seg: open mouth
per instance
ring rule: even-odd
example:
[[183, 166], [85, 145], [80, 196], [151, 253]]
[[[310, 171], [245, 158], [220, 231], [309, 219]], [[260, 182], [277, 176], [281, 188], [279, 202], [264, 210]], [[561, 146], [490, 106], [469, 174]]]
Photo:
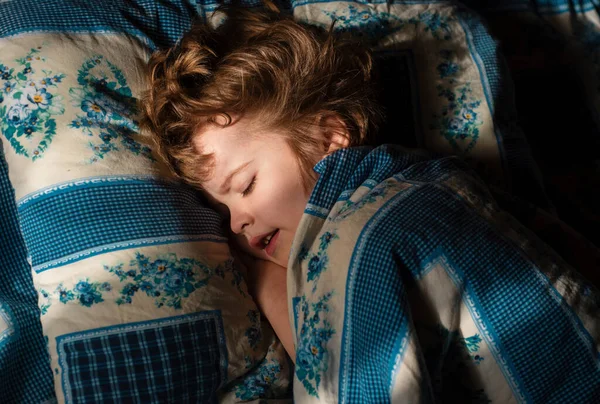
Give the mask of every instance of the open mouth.
[[276, 229], [274, 232], [268, 235], [261, 241], [262, 245], [262, 248], [265, 249], [271, 242], [272, 241], [275, 234], [279, 232], [279, 229]]

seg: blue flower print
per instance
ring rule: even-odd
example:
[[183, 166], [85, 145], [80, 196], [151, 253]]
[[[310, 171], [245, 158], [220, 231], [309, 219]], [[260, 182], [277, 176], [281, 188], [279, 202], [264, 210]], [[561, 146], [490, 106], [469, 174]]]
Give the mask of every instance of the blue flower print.
[[47, 314], [48, 310], [51, 306], [51, 293], [43, 289], [41, 289], [40, 291], [39, 289], [40, 301], [40, 308], [41, 314], [42, 316], [46, 314]]
[[117, 305], [131, 304], [136, 293], [140, 291], [154, 299], [156, 307], [166, 306], [176, 309], [181, 309], [182, 300], [188, 297], [195, 291], [207, 285], [210, 278], [214, 272], [210, 267], [195, 259], [185, 258], [178, 259], [175, 254], [167, 254], [159, 257], [153, 261], [138, 252], [136, 258], [130, 262], [130, 269], [124, 271], [122, 263], [111, 267], [105, 265], [106, 270], [116, 275], [121, 282], [127, 282], [120, 291], [120, 295], [116, 300]]
[[323, 272], [327, 271], [327, 266], [329, 262], [329, 258], [327, 255], [327, 250], [333, 241], [334, 240], [339, 239], [339, 237], [335, 231], [331, 232], [328, 231], [321, 235], [319, 239], [320, 241], [319, 248], [317, 253], [311, 253], [309, 249], [302, 244], [299, 256], [299, 263], [308, 259], [308, 265], [307, 282], [313, 282], [313, 292], [316, 291], [317, 282]]
[[471, 109], [467, 108], [463, 108], [459, 114], [464, 120], [468, 122], [472, 122], [476, 120], [477, 118], [477, 113], [475, 112]]
[[89, 294], [83, 294], [79, 295], [79, 299], [80, 303], [84, 306], [90, 307], [95, 303], [99, 303], [103, 301], [101, 295], [97, 294], [87, 293]]
[[374, 41], [398, 31], [402, 30], [405, 24], [403, 20], [395, 15], [387, 12], [380, 12], [368, 6], [362, 6], [349, 5], [346, 10], [342, 10], [331, 12], [327, 11], [323, 11], [324, 14], [330, 17], [332, 21], [335, 21], [334, 29], [344, 32], [351, 32], [358, 36], [366, 36]]
[[329, 218], [329, 220], [335, 222], [343, 220], [347, 218], [364, 207], [369, 204], [375, 203], [376, 201], [385, 197], [390, 186], [390, 183], [384, 182], [375, 187], [358, 201], [354, 202], [349, 199], [342, 205], [335, 216]]
[[90, 307], [94, 304], [100, 303], [104, 301], [101, 294], [102, 286], [98, 283], [91, 283], [86, 279], [78, 282], [75, 286], [73, 290], [74, 295], [76, 296], [82, 306]]
[[417, 25], [424, 25], [424, 31], [430, 33], [436, 39], [450, 40], [452, 32], [450, 23], [454, 18], [447, 16], [445, 16], [437, 12], [426, 11], [413, 18], [409, 19], [409, 23]]
[[143, 281], [142, 283], [141, 281], [139, 288], [148, 295], [154, 295], [154, 287], [153, 283], [147, 281]]
[[439, 74], [442, 79], [455, 75], [459, 70], [459, 68], [457, 64], [449, 61], [444, 61], [437, 66], [437, 70]]
[[251, 348], [256, 349], [257, 346], [262, 337], [262, 334], [260, 324], [260, 315], [258, 310], [250, 310], [247, 315], [248, 319], [250, 320], [251, 326], [246, 330], [245, 335], [248, 338]]
[[51, 301], [54, 295], [58, 297], [59, 302], [66, 304], [72, 301], [76, 301], [81, 305], [85, 307], [90, 307], [95, 304], [103, 302], [102, 293], [111, 289], [110, 284], [106, 283], [92, 282], [88, 279], [84, 279], [77, 282], [71, 290], [63, 286], [63, 284], [59, 284], [53, 295], [44, 290], [40, 290], [41, 299], [45, 299], [41, 306], [42, 314], [46, 314], [51, 305]]
[[20, 104], [16, 104], [11, 107], [8, 111], [7, 117], [10, 124], [14, 126], [18, 126], [23, 124], [27, 121], [30, 116], [31, 112], [28, 106]]
[[45, 77], [36, 82], [35, 84], [37, 88], [46, 88], [49, 86], [53, 85], [51, 78]]
[[109, 143], [115, 138], [109, 133], [104, 132], [99, 135], [100, 139], [105, 143]]
[[[95, 282], [88, 279], [79, 279], [70, 290], [61, 283], [51, 295], [44, 291], [40, 291], [40, 308], [46, 313], [51, 305], [51, 300], [55, 299], [64, 304], [73, 301], [84, 307], [91, 307], [106, 300], [105, 293], [117, 295], [114, 301], [117, 305], [132, 304], [137, 293], [141, 292], [154, 299], [156, 307], [161, 307], [165, 306], [180, 310], [182, 301], [195, 291], [207, 285], [210, 278], [214, 275], [215, 269], [208, 266], [197, 260], [189, 258], [178, 259], [175, 254], [167, 254], [154, 260], [137, 252], [135, 259], [131, 260], [129, 268], [125, 269], [123, 263], [112, 266], [104, 266], [105, 270], [117, 277], [122, 286], [116, 290], [113, 282]], [[260, 337], [260, 320], [258, 312], [250, 314], [255, 321], [254, 326], [257, 330], [253, 337], [257, 342]]]
[[[5, 81], [0, 84], [0, 90], [3, 100], [0, 104], [0, 115], [6, 118], [0, 122], [0, 131], [6, 138], [16, 153], [34, 161], [41, 157], [52, 141], [56, 133], [56, 122], [54, 116], [64, 114], [64, 107], [62, 103], [62, 96], [52, 94], [57, 85], [50, 80], [51, 72], [37, 67], [46, 61], [39, 55], [41, 47], [30, 50], [26, 57], [15, 60], [21, 65], [22, 70], [7, 67], [0, 63], [0, 78]], [[44, 72], [42, 77], [36, 77], [36, 71]], [[54, 77], [63, 78], [65, 74], [58, 74]], [[35, 63], [37, 68], [32, 68]]]
[[463, 126], [463, 122], [461, 119], [457, 118], [451, 118], [448, 123], [448, 129], [450, 129], [452, 131], [460, 131], [460, 130]]
[[9, 94], [13, 91], [15, 90], [16, 84], [16, 83], [8, 81], [6, 81], [3, 86], [2, 92], [5, 94]]
[[[481, 105], [481, 100], [473, 99], [470, 81], [461, 86], [457, 86], [456, 81], [454, 77], [460, 70], [459, 66], [451, 60], [453, 57], [453, 52], [449, 50], [440, 50], [440, 56], [444, 59], [437, 67], [438, 73], [444, 82], [437, 87], [438, 91], [438, 96], [446, 99], [446, 104], [442, 107], [441, 114], [434, 114], [433, 119], [430, 125], [430, 129], [439, 130], [441, 135], [444, 136], [456, 152], [465, 154], [472, 150], [476, 145], [479, 137], [479, 128], [483, 123], [478, 118], [478, 114], [475, 110]], [[470, 139], [466, 145], [463, 141]]]
[[333, 295], [332, 291], [323, 296], [315, 303], [309, 303], [303, 295], [297, 303], [300, 305], [302, 314], [302, 325], [300, 331], [300, 335], [297, 336], [296, 363], [295, 371], [296, 375], [309, 394], [318, 398], [318, 390], [322, 375], [328, 370], [328, 352], [326, 348], [327, 343], [336, 332], [327, 321], [322, 318], [321, 313], [329, 313], [329, 308], [328, 303]]
[[87, 117], [93, 120], [104, 120], [107, 116], [106, 110], [102, 107], [100, 103], [95, 100], [91, 99], [84, 99], [81, 104], [81, 109], [87, 113]]
[[[281, 370], [281, 364], [275, 359], [265, 359], [255, 368], [248, 373], [244, 378], [242, 384], [236, 385], [233, 389], [237, 398], [243, 401], [248, 401], [268, 397], [271, 388], [280, 376]], [[252, 363], [248, 357], [246, 357], [246, 369], [251, 369]]]
[[4, 101], [4, 96], [1, 92], [0, 94], [0, 103], [1, 105]]
[[48, 92], [46, 88], [37, 88], [32, 92], [27, 95], [27, 99], [34, 110], [38, 108], [41, 109], [47, 109], [51, 103], [52, 95]]
[[309, 257], [310, 250], [309, 249], [306, 245], [302, 244], [300, 247], [300, 250], [298, 254], [298, 258], [299, 262], [301, 262], [305, 260]]
[[91, 289], [91, 285], [86, 281], [79, 281], [75, 286], [74, 290], [80, 293], [88, 293]]
[[[166, 277], [164, 284], [165, 284], [165, 289], [167, 292], [176, 293], [184, 286], [184, 275], [179, 271], [175, 271], [169, 275], [171, 276]], [[193, 291], [193, 287], [192, 289], [191, 291]]]
[[[453, 87], [452, 90], [444, 85], [438, 85], [438, 95], [448, 101], [443, 107], [440, 115], [435, 114], [429, 129], [439, 130], [441, 135], [445, 137], [456, 152], [461, 152], [466, 154], [474, 148], [479, 138], [479, 128], [483, 123], [478, 117], [476, 110], [481, 104], [481, 100], [475, 99], [472, 95], [472, 90], [469, 81], [462, 86], [456, 87], [449, 84], [448, 87]], [[458, 142], [467, 139], [471, 139], [465, 146], [461, 147]]]
[[321, 241], [319, 248], [322, 250], [326, 250], [331, 242], [335, 239], [339, 239], [339, 236], [335, 233], [334, 233], [327, 231], [320, 238], [320, 243]]
[[62, 284], [57, 287], [56, 293], [57, 292], [59, 296], [59, 301], [64, 304], [74, 299], [76, 297], [75, 296], [72, 291], [66, 290], [68, 289], [63, 288]]
[[10, 69], [6, 66], [2, 64], [0, 64], [0, 79], [5, 80], [9, 80], [13, 79], [13, 77], [14, 69]]
[[321, 255], [315, 255], [309, 260], [308, 269], [308, 276], [307, 278], [309, 282], [315, 280], [319, 278], [322, 272], [326, 270], [328, 262], [328, 258], [327, 255], [319, 256]]
[[73, 106], [81, 110], [83, 114], [78, 114], [75, 119], [71, 122], [70, 127], [78, 129], [93, 139], [88, 145], [93, 154], [85, 160], [91, 164], [103, 159], [115, 151], [126, 150], [137, 156], [142, 156], [154, 162], [150, 148], [139, 143], [132, 135], [138, 131], [138, 125], [134, 118], [137, 114], [136, 102], [124, 76], [120, 69], [99, 54], [85, 61], [77, 74], [80, 87], [71, 88], [69, 92]]

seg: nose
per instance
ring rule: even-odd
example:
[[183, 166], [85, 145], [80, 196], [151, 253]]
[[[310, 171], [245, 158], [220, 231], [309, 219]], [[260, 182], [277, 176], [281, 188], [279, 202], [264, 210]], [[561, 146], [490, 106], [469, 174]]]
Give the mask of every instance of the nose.
[[238, 209], [230, 209], [230, 222], [231, 228], [234, 233], [239, 234], [243, 232], [245, 228], [251, 224], [251, 218], [249, 214], [245, 212]]

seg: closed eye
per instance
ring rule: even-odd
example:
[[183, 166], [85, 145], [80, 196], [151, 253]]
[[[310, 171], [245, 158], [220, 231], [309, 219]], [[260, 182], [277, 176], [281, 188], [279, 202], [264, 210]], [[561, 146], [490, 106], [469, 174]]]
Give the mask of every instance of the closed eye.
[[242, 193], [242, 194], [244, 197], [250, 194], [253, 190], [255, 186], [256, 182], [256, 177], [253, 177], [252, 181], [250, 183], [247, 187]]

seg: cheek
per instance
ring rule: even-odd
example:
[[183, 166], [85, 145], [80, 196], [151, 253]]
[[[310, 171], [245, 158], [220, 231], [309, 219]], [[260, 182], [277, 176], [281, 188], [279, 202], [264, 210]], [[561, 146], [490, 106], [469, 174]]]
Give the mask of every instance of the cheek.
[[308, 199], [304, 192], [296, 192], [293, 196], [290, 193], [287, 197], [287, 201], [280, 212], [280, 216], [282, 221], [283, 227], [290, 232], [291, 235], [295, 234], [296, 230], [303, 215], [306, 205]]
[[274, 205], [269, 210], [273, 213], [277, 213], [280, 215], [279, 220], [283, 219], [287, 220], [301, 216], [309, 197], [305, 193], [301, 181], [292, 181], [288, 178], [284, 177], [272, 185], [271, 198], [267, 203], [271, 203]]

